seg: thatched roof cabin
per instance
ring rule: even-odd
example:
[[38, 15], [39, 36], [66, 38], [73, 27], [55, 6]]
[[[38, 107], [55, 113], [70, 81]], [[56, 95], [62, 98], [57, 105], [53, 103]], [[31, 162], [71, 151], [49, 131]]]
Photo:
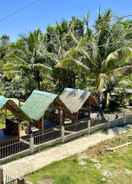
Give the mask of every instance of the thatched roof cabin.
[[91, 94], [89, 91], [80, 90], [80, 89], [65, 88], [61, 95], [59, 97], [60, 100], [72, 114], [75, 113], [77, 113], [82, 107], [89, 98]]
[[0, 110], [5, 109], [9, 110], [17, 119], [21, 121], [22, 120], [25, 118], [25, 119], [29, 119], [28, 118], [26, 115], [15, 102], [11, 99], [7, 98], [3, 96], [0, 96]]
[[90, 111], [90, 107], [91, 105], [95, 105], [96, 103], [96, 99], [92, 96], [91, 92], [83, 90], [78, 89], [66, 88], [64, 90], [59, 97], [59, 101], [61, 102], [64, 109], [64, 112], [66, 112], [65, 117], [69, 117], [72, 118], [74, 116], [78, 115], [80, 112], [82, 110], [88, 114]]

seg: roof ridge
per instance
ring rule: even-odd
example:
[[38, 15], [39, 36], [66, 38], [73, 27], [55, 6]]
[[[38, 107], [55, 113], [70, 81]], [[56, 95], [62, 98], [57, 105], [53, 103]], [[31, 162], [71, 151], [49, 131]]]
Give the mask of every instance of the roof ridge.
[[32, 94], [36, 94], [45, 95], [49, 95], [56, 96], [58, 95], [50, 92], [37, 90], [33, 90]]

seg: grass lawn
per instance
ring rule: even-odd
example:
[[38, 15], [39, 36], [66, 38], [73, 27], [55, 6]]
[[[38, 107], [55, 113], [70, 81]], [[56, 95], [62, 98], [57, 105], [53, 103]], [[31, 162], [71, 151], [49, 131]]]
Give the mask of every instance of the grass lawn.
[[72, 157], [52, 164], [44, 168], [39, 171], [32, 174], [26, 177], [27, 180], [33, 182], [31, 183], [36, 184], [39, 182], [43, 182], [41, 183], [46, 184], [49, 183], [45, 181], [51, 181], [51, 184], [106, 184], [131, 184], [132, 182], [132, 144], [127, 147], [122, 148], [114, 152], [110, 152], [106, 151], [106, 147], [115, 147], [115, 146], [123, 144], [129, 141], [132, 141], [132, 131], [128, 131], [128, 133], [123, 135], [120, 135], [113, 139], [100, 144], [94, 147], [79, 155], [76, 155]]

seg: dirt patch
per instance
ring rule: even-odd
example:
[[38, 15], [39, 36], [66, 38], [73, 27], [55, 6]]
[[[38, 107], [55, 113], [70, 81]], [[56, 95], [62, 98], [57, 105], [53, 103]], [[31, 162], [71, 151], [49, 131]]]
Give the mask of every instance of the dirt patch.
[[107, 149], [118, 145], [121, 145], [127, 142], [132, 141], [132, 137], [127, 134], [123, 135], [125, 134], [121, 135], [119, 135], [110, 140], [107, 140], [98, 144], [97, 145], [92, 147], [86, 151], [84, 152], [91, 157], [92, 155], [92, 157], [96, 156], [95, 157], [97, 156], [104, 155], [107, 151], [108, 153]]

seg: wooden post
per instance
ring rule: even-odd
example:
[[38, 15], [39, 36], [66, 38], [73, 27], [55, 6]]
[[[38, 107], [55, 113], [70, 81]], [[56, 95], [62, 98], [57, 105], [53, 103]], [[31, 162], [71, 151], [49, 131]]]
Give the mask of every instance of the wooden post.
[[75, 123], [77, 123], [79, 118], [78, 119], [79, 113], [78, 111], [75, 115]]
[[44, 115], [42, 118], [42, 132], [44, 132]]
[[4, 169], [0, 168], [0, 184], [4, 184], [4, 177], [3, 170]]
[[127, 121], [125, 112], [123, 113], [124, 125], [126, 125]]
[[62, 141], [63, 143], [65, 139], [65, 132], [64, 123], [61, 127], [61, 131]]
[[64, 142], [65, 133], [64, 122], [64, 115], [63, 117], [64, 113], [63, 115], [63, 110], [60, 110], [60, 118], [61, 132], [62, 142]]
[[7, 108], [5, 108], [5, 114], [4, 112], [5, 118], [5, 122], [6, 124], [7, 114]]
[[20, 136], [21, 132], [21, 127], [19, 123], [18, 126], [18, 135], [19, 141], [21, 136], [21, 134]]
[[21, 107], [20, 99], [18, 99], [18, 106]]
[[30, 147], [31, 155], [34, 151], [34, 138], [31, 133], [30, 138]]
[[88, 133], [90, 136], [91, 130], [91, 119], [89, 119], [88, 122]]
[[88, 125], [88, 135], [90, 135], [91, 131], [91, 106], [89, 106], [89, 111], [88, 109], [89, 114]]

